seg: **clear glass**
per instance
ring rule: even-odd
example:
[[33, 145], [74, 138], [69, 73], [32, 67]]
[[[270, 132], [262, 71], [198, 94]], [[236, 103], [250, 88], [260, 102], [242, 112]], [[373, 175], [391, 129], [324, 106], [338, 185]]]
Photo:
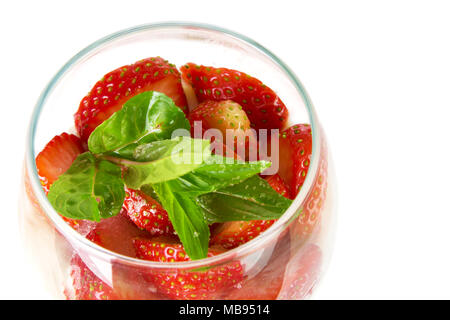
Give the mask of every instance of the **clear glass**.
[[[30, 123], [26, 152], [20, 208], [20, 222], [27, 249], [41, 271], [50, 292], [56, 298], [72, 298], [73, 292], [71, 277], [75, 271], [70, 267], [71, 259], [81, 259], [100, 284], [108, 288], [109, 298], [120, 299], [166, 299], [146, 279], [146, 275], [152, 273], [181, 275], [186, 272], [197, 272], [233, 263], [240, 263], [244, 275], [242, 281], [231, 288], [220, 291], [214, 296], [218, 299], [303, 299], [309, 297], [322, 275], [330, 257], [333, 240], [335, 213], [334, 198], [334, 177], [324, 134], [318, 121], [316, 113], [306, 92], [294, 73], [272, 53], [254, 41], [242, 35], [213, 26], [188, 23], [163, 23], [136, 27], [115, 33], [92, 44], [73, 57], [52, 79], [39, 98]], [[140, 260], [115, 253], [94, 244], [75, 231], [54, 211], [41, 188], [34, 160], [37, 154], [54, 135], [73, 130], [73, 115], [82, 97], [102, 75], [119, 66], [128, 64], [146, 57], [158, 55], [179, 66], [187, 62], [193, 62], [243, 71], [259, 79], [273, 89], [282, 98], [290, 113], [290, 124], [311, 123], [313, 138], [313, 150], [310, 167], [303, 187], [291, 206], [281, 218], [261, 235], [241, 246], [222, 254], [202, 260], [167, 264]]]

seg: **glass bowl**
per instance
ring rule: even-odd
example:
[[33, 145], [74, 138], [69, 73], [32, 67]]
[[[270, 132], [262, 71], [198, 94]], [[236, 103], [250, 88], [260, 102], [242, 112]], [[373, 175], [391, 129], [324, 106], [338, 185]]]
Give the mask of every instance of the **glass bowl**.
[[[334, 222], [334, 177], [324, 135], [309, 97], [294, 73], [276, 56], [254, 41], [242, 35], [214, 26], [189, 23], [160, 23], [140, 26], [121, 31], [100, 39], [77, 54], [60, 69], [44, 90], [35, 107], [29, 127], [19, 213], [21, 229], [26, 248], [45, 280], [46, 288], [54, 298], [74, 298], [74, 276], [82, 274], [89, 276], [101, 292], [88, 297], [94, 299], [165, 299], [146, 278], [146, 274], [179, 275], [219, 268], [234, 263], [240, 263], [244, 279], [232, 287], [218, 292], [214, 297], [218, 299], [303, 299], [309, 297], [320, 280], [329, 259], [333, 242]], [[74, 230], [57, 214], [48, 201], [40, 184], [35, 163], [36, 155], [52, 137], [63, 132], [74, 132], [73, 115], [77, 109], [80, 101], [100, 76], [119, 66], [128, 64], [150, 56], [160, 56], [179, 66], [187, 62], [235, 69], [250, 74], [269, 86], [280, 96], [290, 112], [290, 124], [310, 123], [313, 137], [313, 147], [308, 174], [301, 190], [286, 213], [265, 232], [243, 245], [219, 255], [201, 260], [172, 263], [151, 262], [121, 255], [98, 246]], [[193, 295], [191, 299], [202, 299]]]

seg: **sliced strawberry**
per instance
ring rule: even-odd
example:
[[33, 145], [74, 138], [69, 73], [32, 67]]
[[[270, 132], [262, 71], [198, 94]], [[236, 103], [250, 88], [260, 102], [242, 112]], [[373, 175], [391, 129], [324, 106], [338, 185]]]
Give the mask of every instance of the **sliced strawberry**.
[[165, 297], [157, 293], [156, 288], [151, 282], [147, 282], [142, 271], [143, 268], [139, 268], [117, 262], [112, 262], [112, 279], [114, 291], [117, 297], [122, 300], [161, 300]]
[[147, 195], [142, 191], [125, 188], [126, 192], [126, 196], [124, 202], [123, 207], [127, 212], [129, 217], [140, 229], [147, 230], [150, 234], [155, 236], [162, 235], [174, 234], [174, 230], [171, 221], [170, 221], [167, 213], [159, 203], [151, 197]]
[[186, 99], [181, 84], [181, 77], [176, 67], [159, 57], [141, 60], [131, 65], [124, 66], [106, 74], [101, 80], [96, 83], [87, 96], [82, 99], [78, 111], [74, 114], [76, 128], [84, 144], [93, 130], [116, 111], [120, 110], [125, 102], [132, 97], [142, 92], [151, 90], [161, 92], [172, 98], [176, 105], [180, 107], [187, 114], [188, 112]]
[[283, 128], [288, 118], [288, 110], [280, 99], [273, 90], [266, 86], [259, 80], [239, 71], [223, 68], [217, 68], [197, 65], [192, 63], [188, 63], [180, 68], [184, 79], [190, 83], [194, 89], [199, 102], [210, 100], [220, 101], [225, 100], [232, 100], [240, 104], [248, 116], [250, 120], [252, 127], [258, 129], [264, 128], [268, 129]]
[[103, 247], [116, 253], [126, 255], [132, 257], [136, 257], [136, 253], [133, 244], [133, 239], [136, 237], [148, 238], [150, 235], [147, 231], [141, 230], [133, 223], [129, 219], [125, 210], [121, 210], [123, 211], [117, 216], [101, 220], [87, 237], [90, 240]]
[[[251, 240], [269, 228], [276, 220], [254, 220], [252, 221], [237, 221], [227, 222], [217, 226], [213, 230], [210, 243], [220, 245], [228, 249], [235, 248]], [[275, 191], [288, 198], [288, 193], [285, 185], [281, 178], [277, 174], [267, 177], [266, 179]]]
[[[84, 152], [80, 139], [73, 134], [63, 133], [53, 138], [36, 157], [36, 165], [41, 183], [46, 194], [48, 194], [50, 188], [53, 182], [57, 180], [59, 176], [66, 172], [70, 167], [77, 156]], [[76, 230], [84, 232], [85, 226], [90, 223], [83, 221], [79, 221], [63, 217], [62, 217], [70, 226]]]
[[215, 228], [214, 233], [211, 237], [210, 242], [211, 245], [218, 245], [222, 246], [227, 249], [235, 248], [253, 239], [269, 228], [276, 220], [254, 220], [252, 221], [233, 221], [224, 223]]
[[276, 175], [273, 175], [265, 177], [265, 179], [271, 186], [271, 187], [281, 195], [287, 198], [289, 198], [289, 192], [287, 186], [278, 174], [274, 174]]
[[280, 164], [278, 173], [283, 180], [287, 184], [292, 200], [297, 195], [304, 182], [309, 168], [312, 149], [312, 138], [310, 125], [306, 124], [297, 124], [281, 132], [279, 144], [279, 158]]
[[[248, 156], [248, 150], [250, 142], [256, 143], [256, 135], [251, 131], [250, 122], [246, 114], [238, 103], [228, 100], [222, 101], [206, 101], [198, 105], [188, 116], [191, 126], [192, 135], [196, 138], [207, 138], [206, 134], [211, 134], [209, 137], [213, 143], [224, 143], [228, 148], [233, 150], [243, 157]], [[221, 135], [217, 136], [211, 129], [218, 129]], [[195, 128], [201, 126], [201, 131]], [[228, 140], [227, 133], [229, 134]], [[196, 136], [200, 134], [202, 136]]]
[[116, 300], [118, 297], [114, 294], [113, 289], [95, 275], [86, 265], [78, 255], [74, 255], [72, 258], [70, 268], [70, 275], [72, 282], [72, 288], [65, 290], [66, 298], [72, 300]]
[[283, 286], [278, 297], [281, 300], [296, 300], [305, 299], [310, 294], [320, 275], [320, 270], [322, 262], [322, 254], [320, 248], [314, 244], [310, 244], [303, 249], [298, 251], [290, 260], [287, 266]]
[[232, 289], [226, 299], [231, 300], [275, 300], [277, 297], [283, 284], [286, 266], [289, 262], [290, 250], [290, 240], [289, 236], [282, 236], [278, 241], [270, 258], [262, 269], [254, 276], [244, 280], [239, 287]]
[[45, 192], [48, 193], [50, 187], [55, 180], [62, 174], [67, 171], [79, 154], [84, 152], [80, 139], [76, 136], [71, 134], [63, 133], [62, 134], [54, 137], [44, 148], [38, 155], [36, 158], [36, 164], [38, 173]]
[[[148, 280], [155, 284], [159, 291], [171, 299], [191, 300], [216, 299], [222, 298], [223, 293], [239, 283], [243, 278], [243, 267], [238, 261], [232, 263], [215, 267], [202, 271], [192, 271], [172, 269], [158, 271], [154, 271], [148, 274]], [[188, 261], [189, 259], [181, 244], [163, 239], [155, 239], [149, 240], [135, 239], [134, 243], [139, 258], [152, 261], [165, 262], [173, 262]], [[210, 248], [207, 256], [213, 256], [224, 252], [224, 249]]]
[[309, 235], [311, 235], [319, 224], [327, 195], [328, 181], [328, 171], [327, 150], [326, 145], [324, 142], [322, 145], [318, 171], [314, 179], [312, 187], [303, 204], [301, 213], [298, 218], [296, 231], [298, 235], [303, 238]]

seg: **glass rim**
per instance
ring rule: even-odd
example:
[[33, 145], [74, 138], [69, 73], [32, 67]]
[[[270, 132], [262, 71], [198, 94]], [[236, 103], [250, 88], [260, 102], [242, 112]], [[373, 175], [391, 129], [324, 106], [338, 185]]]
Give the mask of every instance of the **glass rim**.
[[[245, 35], [220, 27], [208, 24], [192, 22], [171, 21], [141, 25], [121, 30], [106, 36], [90, 44], [75, 55], [54, 75], [40, 95], [32, 113], [28, 129], [26, 144], [26, 156], [27, 172], [30, 178], [32, 188], [44, 212], [62, 235], [68, 238], [70, 243], [77, 243], [95, 255], [107, 260], [116, 259], [122, 263], [136, 266], [156, 268], [197, 268], [220, 263], [247, 256], [274, 239], [289, 226], [309, 193], [318, 169], [321, 144], [321, 132], [317, 116], [309, 96], [300, 81], [292, 70], [279, 58], [269, 50]], [[235, 248], [218, 255], [202, 259], [183, 262], [156, 262], [144, 260], [123, 255], [104, 248], [87, 239], [68, 225], [54, 209], [48, 200], [41, 185], [35, 162], [36, 155], [34, 145], [34, 141], [36, 130], [36, 125], [47, 99], [60, 79], [77, 63], [97, 48], [129, 35], [151, 30], [164, 29], [193, 29], [221, 33], [243, 42], [261, 52], [282, 70], [295, 87], [302, 98], [308, 113], [312, 134], [312, 151], [309, 169], [302, 188], [290, 206], [280, 218], [269, 228], [253, 239]]]

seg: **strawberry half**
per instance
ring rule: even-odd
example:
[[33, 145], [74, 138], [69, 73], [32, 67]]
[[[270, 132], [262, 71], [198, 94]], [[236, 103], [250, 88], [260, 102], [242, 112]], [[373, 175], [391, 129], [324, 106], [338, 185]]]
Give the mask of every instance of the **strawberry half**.
[[225, 100], [232, 100], [241, 105], [249, 118], [253, 128], [258, 129], [264, 128], [268, 129], [283, 128], [288, 118], [288, 111], [284, 104], [272, 89], [264, 85], [261, 81], [246, 74], [235, 70], [224, 68], [219, 68], [197, 65], [193, 63], [188, 63], [180, 68], [184, 79], [192, 86], [199, 102], [210, 100], [220, 101]]
[[116, 216], [101, 220], [88, 235], [87, 238], [97, 244], [116, 253], [132, 257], [136, 257], [136, 253], [133, 244], [133, 239], [137, 237], [147, 238], [151, 236], [147, 231], [141, 230], [133, 223], [130, 220], [125, 210], [122, 210], [121, 213]]
[[[147, 277], [149, 281], [155, 284], [159, 291], [171, 299], [188, 300], [218, 299], [222, 298], [224, 293], [239, 283], [243, 278], [243, 267], [238, 261], [232, 263], [215, 267], [202, 271], [192, 271], [171, 269], [151, 272]], [[188, 261], [189, 259], [182, 245], [166, 239], [153, 239], [151, 240], [135, 239], [134, 244], [139, 258], [152, 261], [165, 262], [173, 262]], [[222, 253], [225, 250], [216, 248], [209, 248], [208, 257]]]
[[[252, 221], [233, 221], [224, 223], [214, 227], [211, 238], [210, 243], [214, 245], [219, 245], [229, 249], [235, 248], [251, 240], [269, 228], [276, 220], [254, 220]], [[276, 174], [265, 178], [275, 191], [288, 198], [287, 188], [281, 178]]]
[[297, 124], [281, 132], [279, 144], [279, 158], [280, 164], [278, 173], [285, 183], [286, 183], [290, 193], [291, 199], [294, 199], [303, 185], [305, 179], [309, 168], [312, 149], [312, 138], [310, 125], [306, 124]]
[[160, 235], [165, 235], [174, 234], [174, 230], [171, 222], [169, 219], [168, 214], [158, 202], [140, 190], [135, 190], [125, 187], [126, 194], [123, 206], [127, 213], [129, 218], [136, 224], [136, 226], [143, 230], [147, 230], [150, 234], [155, 236]]
[[[65, 133], [60, 134], [62, 135], [58, 135], [53, 138], [36, 157], [36, 166], [42, 186], [46, 194], [48, 194], [50, 188], [54, 181], [69, 169], [73, 162], [80, 154], [84, 152], [80, 139], [76, 135]], [[80, 231], [84, 231], [84, 225], [90, 223], [82, 223], [76, 220], [62, 217], [73, 229]]]
[[71, 134], [63, 133], [53, 138], [36, 157], [36, 164], [38, 173], [44, 190], [47, 194], [51, 185], [57, 180], [59, 176], [67, 171], [79, 154], [84, 152], [80, 139], [76, 136]]
[[[206, 101], [198, 105], [195, 109], [191, 111], [188, 118], [191, 125], [192, 137], [197, 138], [205, 138], [205, 132], [210, 129], [216, 129], [220, 131], [221, 137], [210, 136], [213, 147], [217, 145], [218, 148], [222, 142], [228, 148], [241, 155], [242, 159], [248, 156], [248, 150], [250, 141], [256, 145], [256, 137], [248, 130], [251, 129], [248, 117], [239, 104], [230, 100], [222, 101]], [[233, 135], [233, 140], [227, 142], [227, 131]], [[197, 133], [196, 127], [200, 122], [202, 131]], [[195, 135], [199, 133], [203, 135], [199, 137]], [[243, 149], [239, 152], [241, 146]], [[224, 152], [227, 152], [224, 147]], [[221, 154], [226, 156], [226, 153]]]
[[313, 244], [309, 244], [303, 249], [298, 251], [294, 256], [290, 258], [289, 263], [287, 264], [283, 286], [278, 297], [281, 300], [298, 300], [307, 298], [314, 286], [317, 282], [320, 275], [320, 271], [322, 263], [322, 253], [319, 247]]
[[252, 221], [236, 221], [226, 222], [220, 225], [215, 228], [210, 240], [210, 245], [218, 245], [222, 246], [227, 249], [235, 248], [253, 239], [269, 228], [276, 220], [254, 220]]
[[141, 60], [131, 65], [127, 65], [108, 73], [99, 81], [95, 85], [88, 94], [82, 100], [78, 110], [74, 116], [76, 128], [83, 142], [86, 143], [92, 131], [115, 112], [121, 109], [124, 103], [132, 97], [144, 91], [157, 91], [165, 94], [171, 98], [179, 108], [180, 107], [187, 115], [188, 111], [186, 99], [182, 87], [180, 74], [176, 67], [160, 57], [154, 57]]
[[269, 176], [263, 178], [270, 184], [273, 189], [281, 195], [287, 198], [289, 198], [289, 192], [287, 186], [278, 174], [277, 174]]
[[70, 275], [72, 282], [72, 288], [65, 290], [66, 298], [70, 300], [117, 300], [117, 296], [114, 294], [113, 289], [95, 275], [86, 265], [78, 255], [74, 255], [71, 260], [70, 271]]

